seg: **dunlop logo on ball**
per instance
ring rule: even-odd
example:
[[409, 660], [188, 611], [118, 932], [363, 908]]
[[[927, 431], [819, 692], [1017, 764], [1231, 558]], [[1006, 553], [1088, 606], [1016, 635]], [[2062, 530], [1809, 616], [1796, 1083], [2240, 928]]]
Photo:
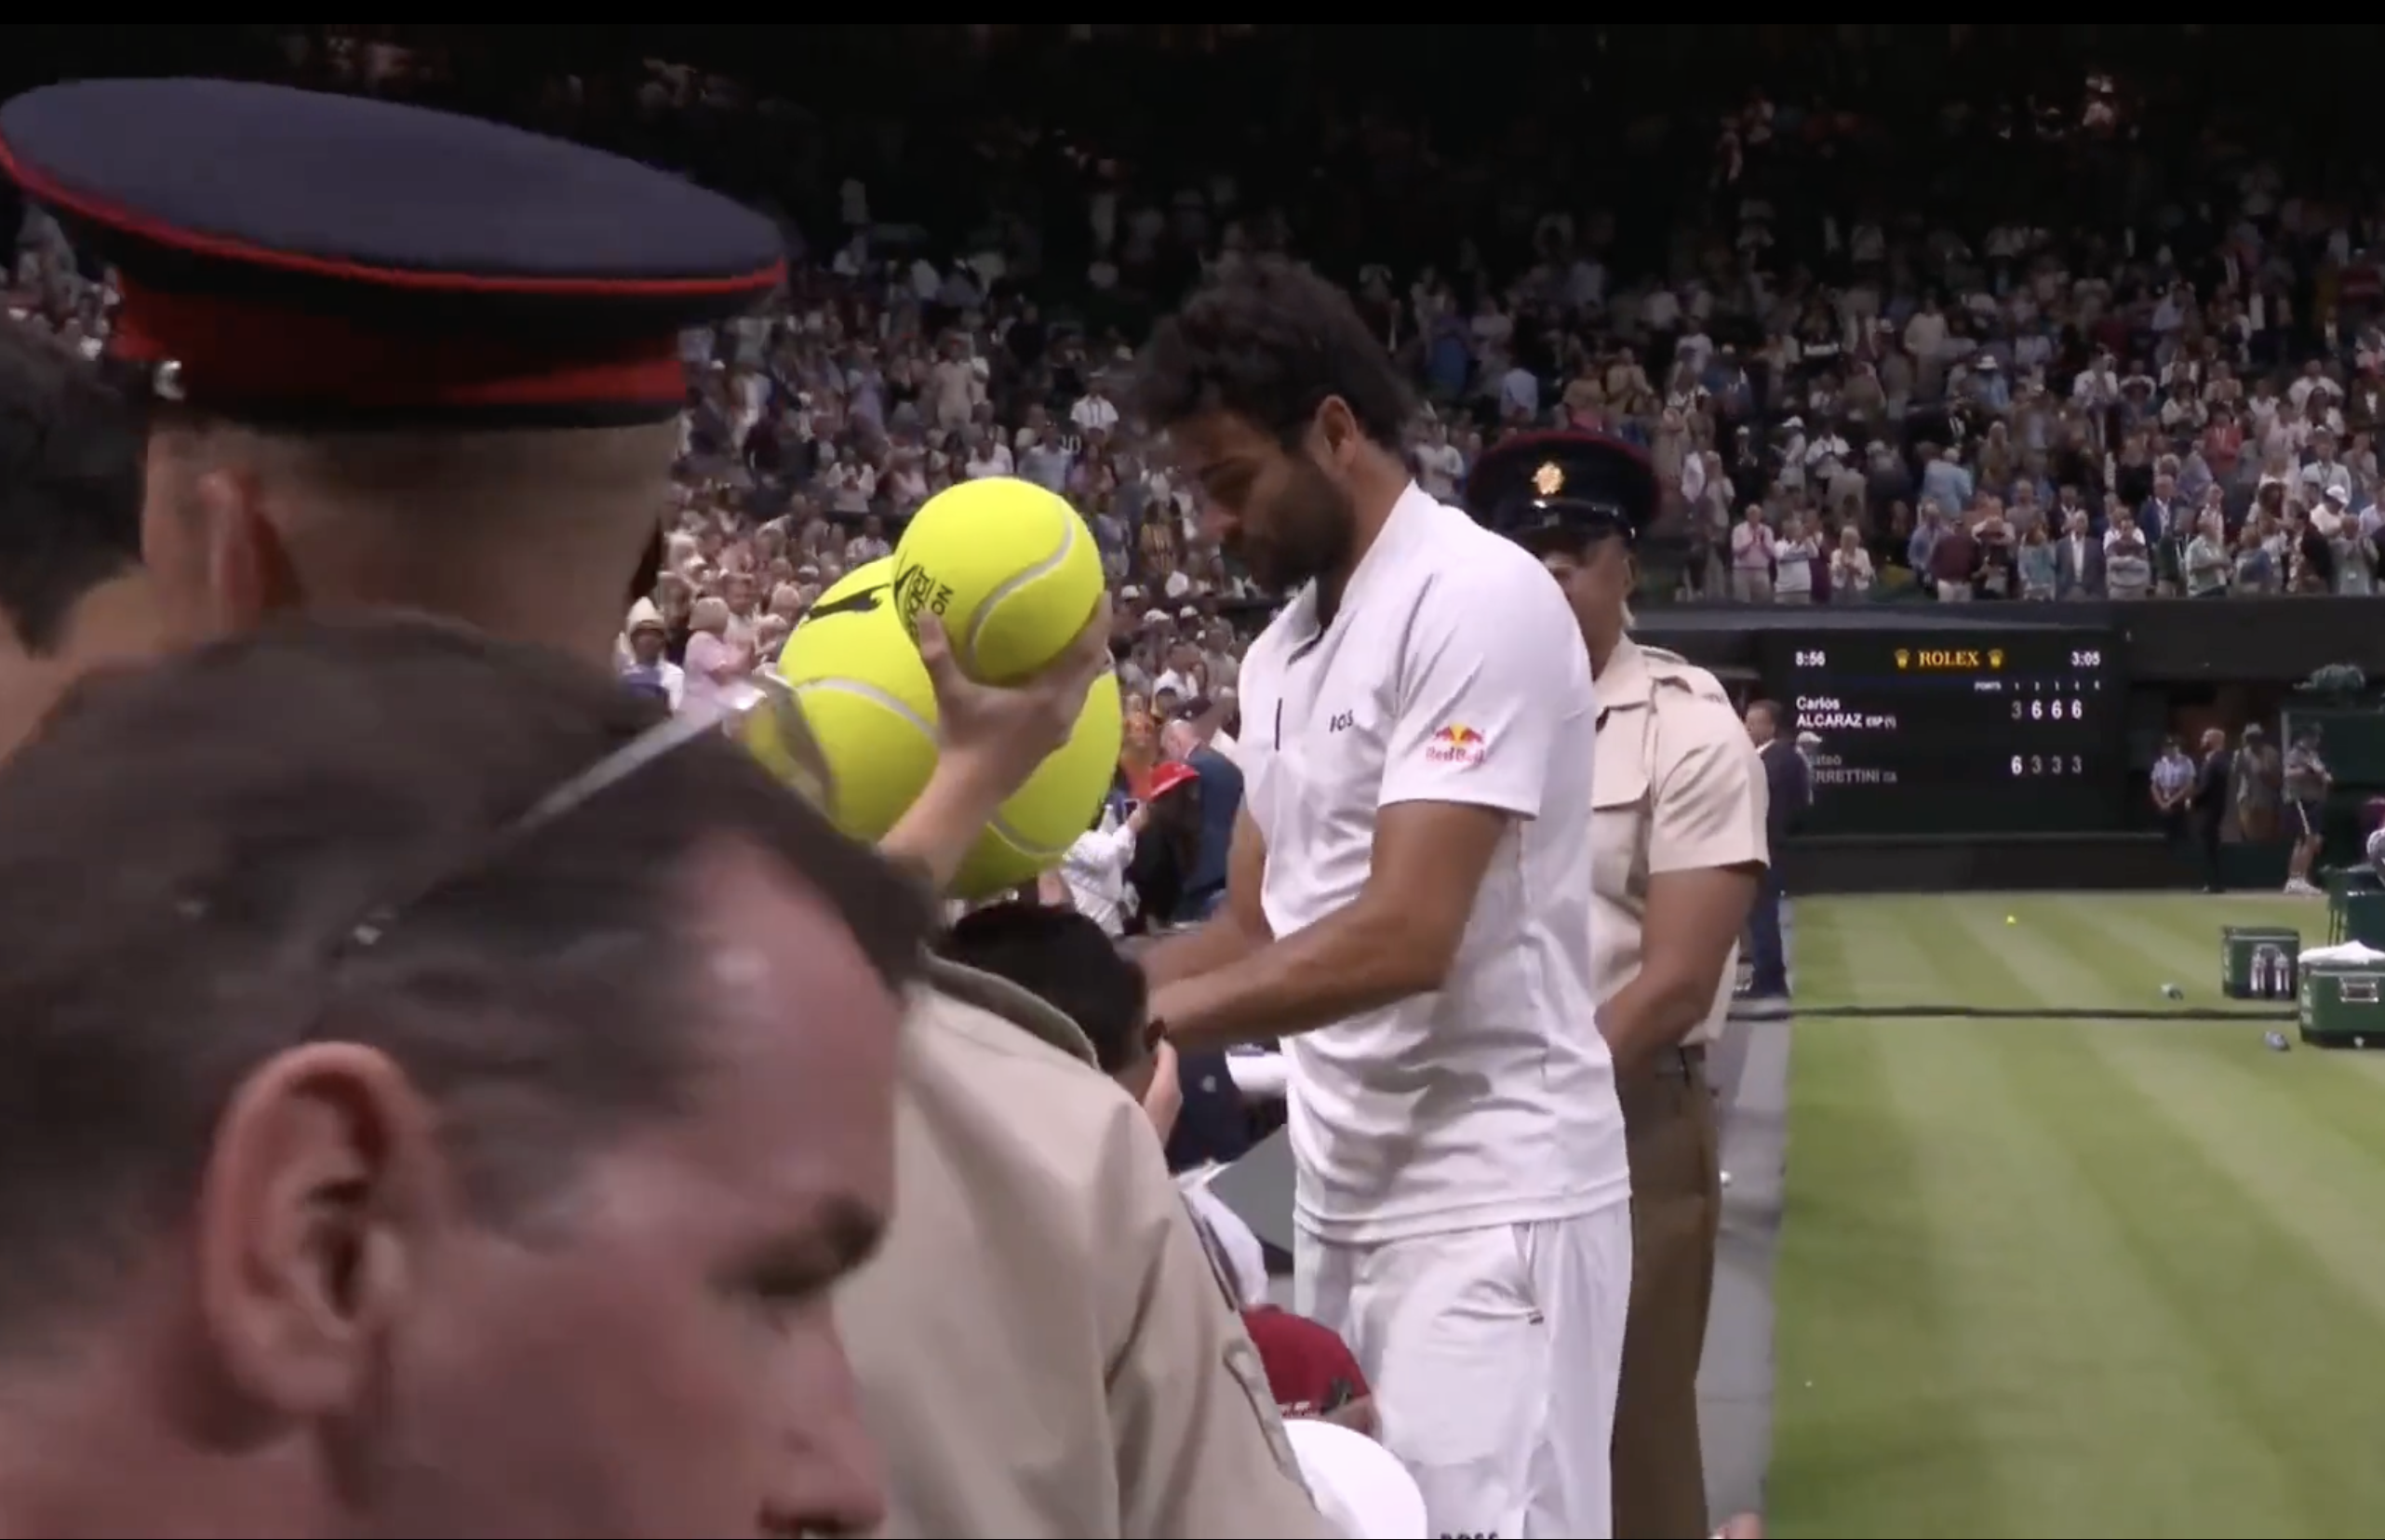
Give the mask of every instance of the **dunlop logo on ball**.
[[941, 618], [945, 614], [953, 596], [952, 586], [939, 582], [919, 563], [898, 569], [892, 584], [897, 610], [908, 624], [916, 626], [917, 619], [923, 610]]

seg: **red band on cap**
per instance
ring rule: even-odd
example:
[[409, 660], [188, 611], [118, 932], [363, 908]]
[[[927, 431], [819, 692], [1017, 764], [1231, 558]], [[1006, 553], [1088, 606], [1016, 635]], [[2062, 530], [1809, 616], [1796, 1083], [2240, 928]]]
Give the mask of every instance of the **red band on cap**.
[[522, 408], [633, 407], [675, 409], [685, 400], [686, 373], [674, 333], [566, 349], [511, 338], [432, 330], [398, 332], [362, 326], [351, 319], [237, 299], [169, 293], [119, 278], [122, 305], [114, 317], [113, 351], [135, 363], [177, 365], [181, 395], [195, 404], [230, 408], [296, 404], [362, 412]]

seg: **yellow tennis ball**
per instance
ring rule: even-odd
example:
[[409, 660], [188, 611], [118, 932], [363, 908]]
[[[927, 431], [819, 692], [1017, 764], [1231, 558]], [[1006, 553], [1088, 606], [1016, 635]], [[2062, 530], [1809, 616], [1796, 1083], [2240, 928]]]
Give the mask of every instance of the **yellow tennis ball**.
[[1034, 483], [1008, 476], [964, 481], [934, 496], [913, 516], [894, 551], [893, 599], [905, 629], [916, 641], [919, 614], [931, 613], [944, 624], [958, 664], [973, 678], [1004, 685], [1026, 679], [1052, 662], [1083, 629], [1103, 592], [1104, 577], [1098, 550], [1089, 528], [1065, 500]]
[[[792, 690], [831, 773], [827, 810], [837, 825], [854, 838], [874, 841], [883, 837], [924, 789], [936, 763], [936, 713], [932, 686], [915, 647], [885, 602], [892, 562], [885, 558], [856, 569], [824, 592], [783, 647], [776, 671]], [[776, 743], [773, 727], [765, 714], [755, 718], [747, 735], [750, 747], [783, 779], [794, 779], [794, 761]]]
[[[895, 562], [891, 557], [859, 568], [824, 593], [782, 649], [777, 671], [793, 691], [831, 774], [830, 815], [853, 838], [874, 843], [889, 833], [925, 788], [936, 764], [937, 740], [935, 696], [926, 667], [886, 598]], [[1104, 674], [1090, 692], [1071, 738], [1004, 803], [966, 860], [952, 888], [953, 896], [978, 899], [1030, 881], [1057, 864], [1070, 844], [1090, 826], [1114, 776], [1122, 733], [1120, 696], [1115, 676]], [[757, 716], [749, 730], [749, 744], [781, 777], [801, 782], [791, 757], [776, 744], [768, 716]]]
[[1121, 695], [1115, 675], [1106, 673], [1096, 678], [1067, 743], [1049, 757], [1000, 810], [962, 866], [953, 885], [954, 895], [965, 899], [981, 898], [1034, 881], [1041, 873], [1056, 867], [1070, 846], [1092, 826], [1116, 774], [1122, 736]]

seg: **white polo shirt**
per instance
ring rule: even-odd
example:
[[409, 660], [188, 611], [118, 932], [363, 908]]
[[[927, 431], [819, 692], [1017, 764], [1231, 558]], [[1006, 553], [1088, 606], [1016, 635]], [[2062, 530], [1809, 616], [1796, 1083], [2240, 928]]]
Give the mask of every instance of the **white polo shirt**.
[[1591, 952], [1591, 787], [1595, 717], [1586, 650], [1560, 588], [1531, 555], [1411, 485], [1353, 574], [1333, 623], [1320, 635], [1314, 584], [1294, 598], [1251, 648], [1242, 667], [1240, 761], [1249, 806], [1267, 846], [1262, 904], [1274, 935], [1287, 936], [1353, 903], [1369, 876], [1377, 810], [1404, 801], [1440, 801], [1489, 807], [1517, 815], [1491, 864], [1445, 988], [1290, 1038], [1289, 1119], [1300, 1222], [1325, 1239], [1360, 1242], [1570, 1216], [1628, 1201], [1628, 1165], [1611, 1063], [1594, 1024]]

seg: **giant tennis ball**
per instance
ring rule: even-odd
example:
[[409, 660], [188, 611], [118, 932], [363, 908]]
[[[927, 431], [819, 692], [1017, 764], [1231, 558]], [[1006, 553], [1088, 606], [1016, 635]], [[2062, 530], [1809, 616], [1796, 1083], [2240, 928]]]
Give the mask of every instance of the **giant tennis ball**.
[[[886, 557], [855, 569], [823, 593], [784, 645], [776, 667], [780, 677], [790, 686], [831, 773], [827, 810], [838, 826], [856, 838], [872, 841], [883, 837], [925, 788], [936, 758], [935, 703], [926, 668], [886, 602], [894, 563]], [[782, 779], [797, 780], [794, 759], [777, 743], [773, 723], [757, 716], [748, 729], [747, 743]]]
[[904, 626], [916, 641], [919, 615], [932, 613], [945, 626], [958, 662], [971, 677], [998, 684], [1016, 683], [1038, 673], [1065, 649], [1089, 621], [1105, 587], [1099, 553], [1089, 528], [1065, 500], [1035, 484], [1008, 476], [964, 481], [932, 497], [913, 516], [894, 551], [893, 601]]
[[[797, 698], [833, 778], [828, 810], [838, 826], [854, 838], [874, 842], [887, 835], [925, 788], [936, 762], [936, 706], [927, 669], [887, 599], [894, 563], [890, 558], [857, 569], [823, 595], [783, 649], [777, 669]], [[1071, 738], [1005, 803], [961, 866], [952, 895], [973, 900], [1025, 883], [1056, 864], [1070, 844], [1090, 826], [1115, 773], [1122, 730], [1120, 698], [1115, 676], [1105, 673], [1091, 690]], [[767, 720], [757, 718], [748, 741], [766, 763], [786, 777], [794, 761], [776, 744]]]
[[956, 897], [976, 899], [1027, 883], [1058, 865], [1073, 841], [1089, 831], [1116, 775], [1122, 737], [1122, 701], [1115, 674], [1105, 672], [1095, 679], [1068, 742], [1044, 761], [1023, 787], [1003, 804], [960, 869], [952, 888]]

